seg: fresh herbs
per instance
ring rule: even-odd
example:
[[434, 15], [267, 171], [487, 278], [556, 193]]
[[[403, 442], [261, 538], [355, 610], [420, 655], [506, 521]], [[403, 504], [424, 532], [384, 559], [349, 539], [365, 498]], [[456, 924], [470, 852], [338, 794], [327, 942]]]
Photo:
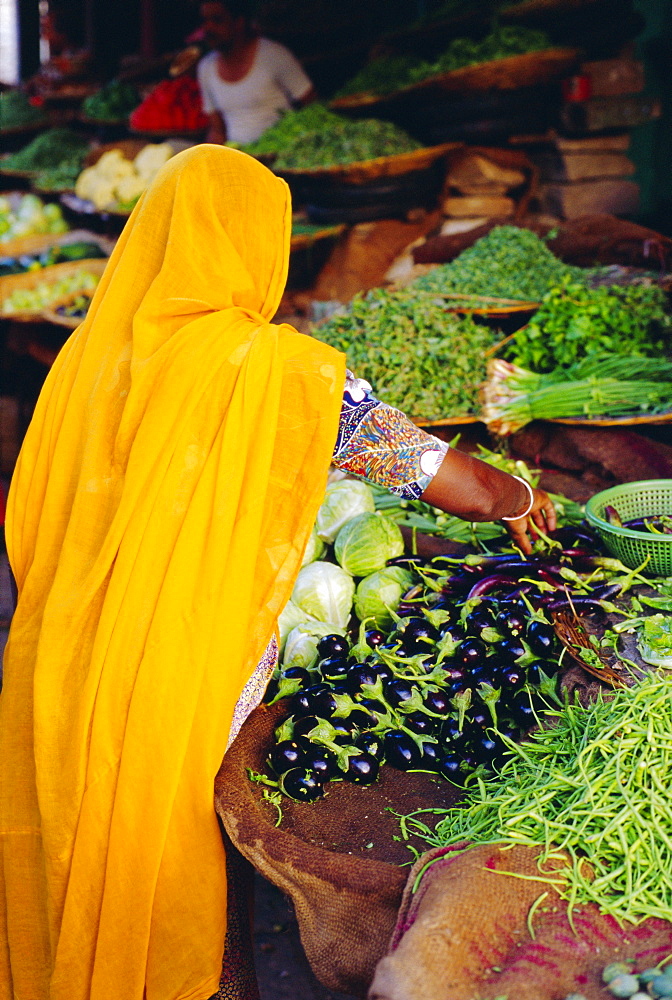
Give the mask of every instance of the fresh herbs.
[[411, 287], [441, 293], [450, 291], [499, 297], [522, 301], [541, 301], [548, 291], [566, 279], [578, 282], [586, 281], [590, 272], [564, 263], [554, 256], [543, 241], [529, 230], [511, 226], [500, 226], [494, 228], [451, 262], [439, 266], [416, 280]]
[[377, 119], [351, 120], [331, 112], [322, 105], [314, 103], [302, 109], [288, 112], [257, 141], [244, 147], [252, 156], [273, 156], [273, 168], [279, 169], [307, 170], [364, 161], [416, 150], [422, 145], [397, 126]]
[[569, 365], [595, 354], [662, 356], [671, 344], [672, 321], [666, 310], [666, 295], [658, 285], [636, 285], [587, 288], [583, 283], [566, 278], [547, 292], [539, 309], [529, 324], [517, 333], [507, 354], [516, 364], [542, 372], [553, 371], [556, 367]]
[[21, 150], [3, 159], [2, 164], [3, 169], [34, 171], [52, 169], [56, 166], [72, 165], [80, 171], [89, 145], [88, 140], [67, 129], [58, 128], [48, 130], [39, 135]]
[[550, 44], [548, 35], [541, 31], [520, 26], [505, 26], [496, 28], [480, 41], [462, 37], [453, 39], [446, 50], [433, 60], [426, 60], [419, 57], [393, 55], [376, 60], [366, 66], [341, 89], [337, 96], [342, 96], [367, 92], [383, 95], [429, 78], [469, 66], [548, 48]]
[[600, 696], [590, 706], [570, 705], [542, 714], [543, 727], [520, 746], [506, 739], [510, 751], [496, 778], [480, 778], [469, 788], [465, 804], [446, 810], [434, 810], [440, 819], [433, 830], [427, 825], [428, 811], [401, 819], [404, 836], [418, 836], [434, 847], [458, 842], [519, 844], [541, 847], [539, 867], [563, 854], [570, 860], [561, 892], [570, 905], [593, 902], [620, 921], [639, 923], [649, 917], [672, 920], [672, 801], [669, 795], [669, 770], [672, 763], [672, 681], [653, 673], [632, 688], [616, 690], [607, 698]]
[[99, 90], [85, 99], [82, 105], [82, 110], [86, 116], [93, 120], [105, 122], [116, 122], [125, 120], [133, 109], [140, 104], [140, 95], [134, 86], [127, 82], [119, 80], [112, 80]]
[[500, 359], [493, 360], [489, 367], [489, 377], [484, 389], [483, 418], [491, 431], [501, 435], [511, 434], [532, 420], [574, 417], [621, 416], [629, 414], [656, 413], [670, 408], [672, 397], [672, 362], [661, 358], [593, 355], [576, 365], [547, 374], [537, 374]]
[[346, 353], [348, 364], [359, 377], [369, 381], [384, 401], [401, 409], [413, 418], [430, 421], [449, 416], [473, 413], [478, 410], [478, 388], [485, 376], [485, 354], [495, 341], [495, 333], [467, 317], [461, 318], [446, 311], [442, 299], [415, 293], [412, 287], [398, 291], [377, 289], [354, 298], [344, 313], [335, 314], [329, 321], [313, 330], [315, 336]]

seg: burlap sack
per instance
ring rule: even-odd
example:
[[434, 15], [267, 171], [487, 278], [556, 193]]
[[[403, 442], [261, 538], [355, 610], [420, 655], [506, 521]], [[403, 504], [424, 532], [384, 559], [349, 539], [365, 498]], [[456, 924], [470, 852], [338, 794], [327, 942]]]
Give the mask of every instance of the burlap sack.
[[299, 804], [283, 798], [283, 823], [276, 828], [277, 810], [262, 799], [263, 786], [249, 782], [247, 768], [262, 773], [277, 721], [287, 713], [285, 704], [259, 707], [250, 717], [227, 753], [216, 780], [215, 801], [217, 811], [234, 845], [264, 876], [290, 896], [295, 907], [302, 943], [315, 975], [328, 989], [364, 997], [378, 961], [383, 957], [394, 928], [408, 870], [405, 866], [411, 857], [406, 845], [398, 840], [399, 824], [390, 809], [403, 813], [425, 807], [450, 804], [456, 794], [446, 782], [427, 774], [407, 774], [385, 767], [375, 785], [365, 789], [342, 782], [330, 786], [327, 796], [315, 804]]
[[[458, 853], [461, 844], [424, 853], [410, 872], [388, 955], [378, 964], [368, 1000], [493, 1000], [504, 997], [517, 1000], [561, 1000], [571, 993], [583, 994], [588, 1000], [604, 1000], [605, 991], [600, 972], [611, 961], [632, 959], [638, 971], [655, 965], [672, 953], [672, 923], [650, 919], [640, 925], [620, 927], [614, 919], [599, 914], [596, 906], [575, 907], [571, 926], [565, 905], [552, 885], [540, 881], [535, 850], [522, 847], [501, 850], [495, 845], [480, 846]], [[548, 894], [531, 913], [531, 907], [544, 891]]]

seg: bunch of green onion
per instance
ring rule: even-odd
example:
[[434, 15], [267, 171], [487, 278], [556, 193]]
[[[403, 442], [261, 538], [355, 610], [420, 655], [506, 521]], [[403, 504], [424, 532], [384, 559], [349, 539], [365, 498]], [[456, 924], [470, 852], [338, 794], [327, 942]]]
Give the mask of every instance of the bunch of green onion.
[[[653, 672], [633, 687], [617, 690], [586, 707], [572, 703], [541, 715], [542, 727], [521, 746], [506, 738], [509, 751], [498, 775], [485, 780], [479, 777], [461, 804], [446, 810], [423, 810], [401, 819], [403, 836], [417, 835], [435, 848], [463, 841], [540, 847], [539, 864], [542, 881], [548, 864], [564, 856], [569, 862], [567, 869], [546, 876], [568, 903], [569, 917], [575, 904], [594, 903], [620, 921], [639, 923], [650, 917], [672, 920], [672, 799], [669, 788], [669, 775], [672, 764], [672, 680]], [[424, 821], [428, 812], [443, 815], [432, 831]]]
[[615, 417], [633, 414], [654, 414], [672, 407], [672, 362], [661, 358], [647, 358], [591, 355], [582, 362], [547, 374], [537, 374], [500, 359], [491, 360], [488, 367], [488, 380], [484, 386], [482, 415], [490, 430], [502, 435], [511, 434], [534, 419], [545, 419], [579, 417]]

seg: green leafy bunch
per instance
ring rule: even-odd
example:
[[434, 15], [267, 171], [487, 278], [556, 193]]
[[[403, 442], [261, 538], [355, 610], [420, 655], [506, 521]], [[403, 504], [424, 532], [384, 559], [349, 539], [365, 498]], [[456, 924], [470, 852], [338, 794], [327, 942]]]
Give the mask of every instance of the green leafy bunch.
[[348, 365], [357, 376], [370, 382], [379, 398], [401, 409], [412, 417], [429, 421], [452, 415], [477, 412], [479, 386], [485, 379], [486, 352], [494, 343], [497, 335], [485, 326], [476, 324], [472, 319], [447, 312], [443, 301], [424, 294], [416, 294], [409, 289], [394, 291], [375, 289], [367, 294], [356, 296], [344, 313], [335, 315], [327, 323], [313, 330], [315, 336], [345, 353]]
[[662, 354], [670, 347], [671, 318], [666, 309], [666, 295], [658, 285], [605, 286], [589, 288], [580, 283], [565, 279], [556, 287], [550, 289], [544, 297], [541, 306], [529, 324], [518, 332], [508, 354], [516, 364], [541, 372], [548, 372], [559, 366], [567, 366], [592, 355], [634, 355], [651, 358]]

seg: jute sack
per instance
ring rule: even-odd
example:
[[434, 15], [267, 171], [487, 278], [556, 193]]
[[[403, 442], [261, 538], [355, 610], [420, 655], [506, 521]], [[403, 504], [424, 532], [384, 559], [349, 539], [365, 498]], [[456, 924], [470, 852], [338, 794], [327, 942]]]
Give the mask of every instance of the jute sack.
[[606, 993], [600, 974], [611, 961], [633, 960], [637, 972], [656, 965], [672, 954], [672, 922], [650, 919], [637, 926], [629, 924], [622, 927], [611, 917], [601, 915], [594, 904], [574, 908], [570, 924], [566, 905], [550, 880], [558, 876], [557, 871], [542, 881], [534, 849], [518, 846], [507, 850], [488, 844], [463, 850], [467, 845], [461, 844], [424, 853], [411, 869], [387, 956], [378, 964], [368, 1000], [493, 1000], [506, 997], [517, 1000], [561, 1000], [574, 992], [592, 1000], [604, 1000]]

